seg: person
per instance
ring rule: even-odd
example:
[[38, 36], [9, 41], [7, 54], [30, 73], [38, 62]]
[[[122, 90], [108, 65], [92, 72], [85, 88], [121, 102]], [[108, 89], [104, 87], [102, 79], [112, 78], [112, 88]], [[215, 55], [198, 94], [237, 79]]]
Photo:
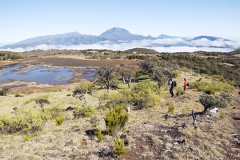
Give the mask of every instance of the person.
[[186, 78], [184, 78], [184, 84], [183, 89], [184, 87], [184, 93], [188, 87], [188, 82]]
[[173, 87], [174, 89], [174, 84], [172, 78], [170, 78], [168, 84], [169, 86], [170, 84], [170, 90], [169, 91], [171, 95], [172, 98], [174, 96]]

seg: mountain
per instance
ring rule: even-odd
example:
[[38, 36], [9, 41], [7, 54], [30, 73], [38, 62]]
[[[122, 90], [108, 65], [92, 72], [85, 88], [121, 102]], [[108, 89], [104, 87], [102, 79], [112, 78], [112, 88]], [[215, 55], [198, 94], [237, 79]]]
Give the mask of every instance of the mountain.
[[77, 32], [73, 32], [69, 33], [43, 36], [27, 39], [11, 45], [6, 45], [0, 48], [21, 48], [34, 47], [36, 46], [45, 44], [46, 45], [72, 45], [87, 44], [91, 44], [106, 40], [105, 38], [97, 36], [91, 35], [86, 35], [80, 34]]
[[99, 36], [112, 41], [117, 41], [121, 40], [125, 41], [140, 40], [146, 39], [147, 38], [141, 35], [139, 35], [131, 34], [128, 30], [121, 28], [116, 27], [112, 28], [104, 32]]
[[[30, 47], [34, 47], [42, 45], [52, 45], [53, 48], [59, 46], [71, 46], [85, 44], [92, 44], [101, 43], [105, 44], [110, 42], [114, 44], [118, 43], [119, 44], [123, 42], [128, 43], [135, 41], [135, 47], [149, 47], [147, 48], [156, 47], [169, 47], [176, 46], [199, 47], [205, 47], [228, 48], [232, 48], [236, 49], [235, 44], [231, 44], [228, 42], [229, 40], [217, 37], [209, 36], [198, 36], [193, 38], [179, 37], [162, 34], [157, 37], [152, 37], [151, 35], [145, 36], [131, 33], [127, 30], [123, 28], [114, 27], [107, 30], [98, 36], [94, 35], [89, 35], [81, 34], [77, 32], [73, 32], [62, 34], [42, 36], [38, 37], [32, 38], [27, 39], [14, 44], [10, 44], [0, 47], [0, 49], [10, 49], [21, 48], [26, 49]], [[221, 41], [221, 43], [216, 43], [213, 41]], [[204, 39], [211, 41], [207, 43]], [[141, 40], [149, 40], [147, 41], [141, 42]]]

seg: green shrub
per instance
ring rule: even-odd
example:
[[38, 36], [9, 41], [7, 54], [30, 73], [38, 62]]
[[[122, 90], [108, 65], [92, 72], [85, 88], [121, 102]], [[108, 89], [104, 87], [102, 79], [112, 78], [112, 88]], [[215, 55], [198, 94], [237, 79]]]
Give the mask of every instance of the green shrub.
[[63, 121], [64, 121], [62, 117], [56, 117], [55, 122], [56, 120], [56, 124], [59, 125], [57, 126], [62, 125]]
[[30, 137], [28, 136], [24, 136], [23, 139], [24, 142], [30, 141]]
[[128, 120], [129, 116], [128, 114], [123, 112], [123, 106], [116, 106], [114, 110], [108, 113], [105, 118], [106, 129], [108, 133], [108, 134], [113, 135], [115, 131], [116, 131], [123, 128]]
[[177, 71], [173, 71], [172, 74], [172, 78], [177, 78], [179, 75]]
[[182, 87], [178, 86], [174, 88], [176, 95], [177, 96], [183, 95], [184, 93], [184, 91]]
[[127, 151], [127, 149], [125, 149], [124, 144], [124, 140], [122, 139], [116, 138], [114, 141], [114, 155], [117, 157], [121, 155], [126, 153]]
[[219, 116], [220, 119], [223, 119], [225, 117], [223, 113], [220, 113]]
[[73, 111], [74, 118], [89, 117], [91, 117], [95, 112], [95, 111], [92, 107], [88, 106], [86, 107], [81, 107], [76, 109], [74, 113]]
[[3, 87], [0, 91], [0, 96], [6, 96], [7, 94], [10, 90], [10, 88], [8, 87]]
[[211, 83], [205, 82], [191, 82], [191, 84], [190, 88], [194, 88], [198, 90], [199, 91], [204, 91], [204, 92], [212, 90], [213, 91], [232, 93], [235, 89], [234, 87], [229, 84], [221, 82], [217, 82], [213, 81], [215, 82], [209, 82]]
[[174, 112], [175, 107], [173, 103], [169, 103], [168, 106], [168, 112], [173, 114]]
[[90, 120], [90, 122], [93, 128], [96, 128], [99, 122], [99, 120], [96, 116], [92, 116]]
[[12, 116], [0, 116], [0, 132], [2, 133], [6, 133], [13, 134], [11, 133], [21, 132], [19, 131], [26, 133], [31, 132], [33, 133], [41, 130], [42, 129], [41, 125], [42, 126], [44, 122], [40, 114], [35, 113], [30, 110], [18, 110], [20, 111], [16, 112], [16, 115]]
[[106, 139], [106, 137], [103, 133], [102, 135], [102, 130], [100, 129], [96, 129], [98, 130], [94, 133], [95, 135], [100, 141]]
[[71, 96], [71, 94], [67, 94], [66, 96]]
[[205, 93], [211, 95], [215, 95], [215, 91], [211, 90], [206, 90]]
[[24, 97], [24, 95], [20, 94], [15, 94], [15, 97]]
[[47, 99], [36, 99], [35, 102], [37, 104], [39, 104], [42, 109], [43, 113], [44, 111], [44, 105], [46, 104], [50, 104], [49, 100]]
[[46, 110], [46, 114], [48, 117], [46, 118], [55, 119], [57, 118], [55, 117], [61, 117], [63, 114], [63, 109], [61, 109], [59, 105], [55, 105], [55, 106], [48, 107]]
[[134, 87], [133, 85], [132, 91], [132, 95], [134, 103], [138, 106], [139, 109], [141, 109], [145, 107], [147, 108], [149, 107], [153, 107], [159, 104], [160, 103], [159, 96], [159, 88], [157, 84], [151, 81], [150, 81], [146, 80], [148, 81], [144, 81], [137, 83]]

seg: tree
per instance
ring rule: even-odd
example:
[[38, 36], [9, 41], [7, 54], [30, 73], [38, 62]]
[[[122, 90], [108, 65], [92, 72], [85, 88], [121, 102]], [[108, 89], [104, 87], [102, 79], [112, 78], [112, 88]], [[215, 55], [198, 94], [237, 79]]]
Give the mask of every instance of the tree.
[[40, 104], [40, 108], [41, 106], [43, 113], [44, 111], [44, 105], [46, 104], [50, 104], [49, 100], [47, 99], [39, 99], [35, 100], [36, 105], [37, 104]]
[[85, 93], [92, 92], [93, 92], [94, 87], [93, 83], [92, 83], [88, 81], [82, 81], [75, 89], [73, 92], [72, 96], [78, 98], [79, 100], [83, 100], [85, 105], [86, 103], [87, 105], [87, 101], [85, 96], [87, 94]]
[[134, 73], [134, 68], [124, 64], [121, 64], [119, 70], [119, 72], [122, 78], [123, 83], [126, 83], [126, 79], [127, 81], [128, 87], [131, 88], [132, 84], [132, 78], [135, 72]]
[[110, 88], [111, 84], [115, 81], [116, 75], [116, 68], [112, 66], [103, 66], [105, 67], [100, 67], [97, 72], [97, 77], [98, 75], [97, 81], [98, 83], [103, 84], [105, 85], [108, 93], [110, 92]]
[[152, 79], [158, 83], [158, 86], [159, 88], [165, 84], [166, 84], [166, 83], [168, 79], [169, 72], [165, 71], [165, 73], [162, 67], [157, 66], [153, 68], [152, 71], [153, 72], [152, 75]]

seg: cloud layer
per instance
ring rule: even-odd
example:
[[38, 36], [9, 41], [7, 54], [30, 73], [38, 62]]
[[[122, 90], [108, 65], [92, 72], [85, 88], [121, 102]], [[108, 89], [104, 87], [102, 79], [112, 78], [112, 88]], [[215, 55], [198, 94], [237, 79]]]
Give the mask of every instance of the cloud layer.
[[153, 49], [160, 52], [192, 52], [201, 50], [202, 51], [206, 51], [227, 52], [232, 51], [240, 48], [240, 41], [225, 41], [222, 39], [211, 41], [207, 39], [204, 38], [196, 40], [189, 41], [182, 38], [168, 38], [170, 39], [141, 40], [129, 42], [123, 41], [119, 41], [118, 43], [114, 43], [109, 41], [105, 41], [98, 43], [92, 44], [70, 45], [39, 45], [35, 47], [20, 48], [12, 49], [3, 49], [3, 50], [19, 52], [29, 51], [34, 50], [38, 50], [38, 49], [42, 50], [57, 49], [61, 50], [65, 49], [69, 50], [74, 49], [80, 50], [89, 49], [100, 49], [119, 50], [121, 51], [134, 48], [146, 48]]

